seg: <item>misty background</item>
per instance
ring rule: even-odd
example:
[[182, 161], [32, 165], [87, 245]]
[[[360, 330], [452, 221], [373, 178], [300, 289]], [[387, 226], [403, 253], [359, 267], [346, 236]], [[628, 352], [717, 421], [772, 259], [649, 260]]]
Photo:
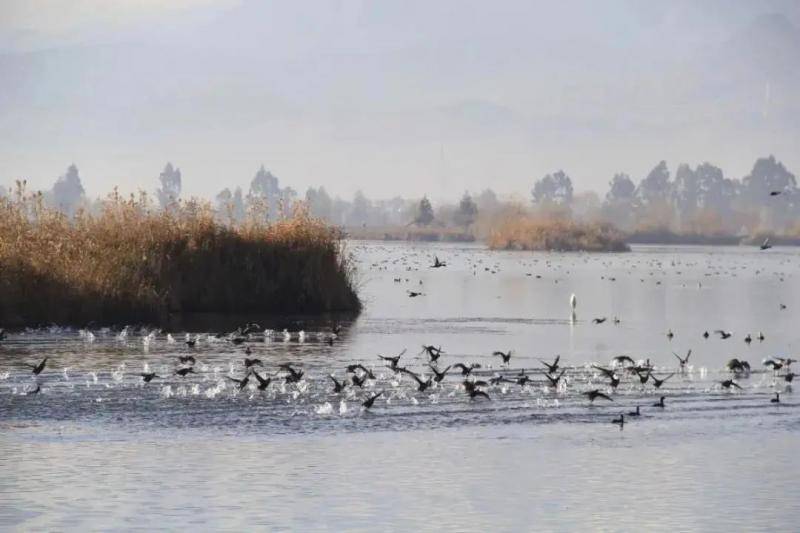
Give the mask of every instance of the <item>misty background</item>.
[[695, 170], [709, 161], [728, 179], [742, 180], [752, 174], [756, 160], [773, 154], [789, 171], [800, 168], [800, 4], [792, 1], [560, 2], [509, 1], [501, 2], [438, 1], [366, 2], [347, 0], [303, 3], [197, 0], [161, 1], [5, 0], [0, 7], [0, 185], [26, 178], [30, 189], [52, 190], [55, 179], [73, 180], [67, 168], [75, 163], [86, 195], [104, 195], [117, 185], [124, 191], [162, 189], [166, 161], [181, 169], [183, 196], [199, 195], [215, 201], [222, 194], [247, 196], [263, 164], [265, 188], [278, 187], [281, 196], [305, 197], [309, 188], [324, 186], [327, 195], [354, 203], [358, 190], [373, 201], [389, 202], [397, 196], [457, 204], [467, 189], [476, 198], [489, 187], [500, 197], [529, 200], [536, 181], [563, 169], [575, 191], [594, 191], [604, 202], [613, 176], [624, 172], [637, 185], [665, 160], [672, 181], [682, 163]]

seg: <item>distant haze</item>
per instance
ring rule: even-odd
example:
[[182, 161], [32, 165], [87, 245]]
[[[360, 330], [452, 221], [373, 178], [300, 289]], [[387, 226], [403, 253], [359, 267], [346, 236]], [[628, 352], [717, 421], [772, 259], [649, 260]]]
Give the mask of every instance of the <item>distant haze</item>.
[[34, 188], [46, 188], [74, 162], [88, 194], [103, 194], [113, 188], [154, 190], [167, 160], [181, 168], [184, 194], [212, 197], [223, 188], [246, 187], [261, 164], [301, 194], [307, 187], [324, 185], [331, 193], [349, 197], [359, 188], [371, 197], [420, 196], [455, 199], [465, 190], [492, 189], [527, 198], [535, 180], [562, 168], [571, 176], [576, 189], [604, 191], [615, 172], [626, 172], [638, 181], [662, 159], [670, 164], [712, 162], [733, 179], [747, 174], [758, 157], [773, 154], [795, 173], [800, 171], [800, 5], [797, 1], [566, 1], [383, 1], [277, 2], [220, 0], [72, 0], [4, 0], [0, 6], [0, 185], [25, 177]]

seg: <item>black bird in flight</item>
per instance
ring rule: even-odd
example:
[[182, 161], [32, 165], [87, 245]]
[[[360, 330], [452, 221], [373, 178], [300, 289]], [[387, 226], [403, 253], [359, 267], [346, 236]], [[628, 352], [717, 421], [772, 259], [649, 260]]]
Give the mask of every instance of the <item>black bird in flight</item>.
[[260, 359], [256, 358], [251, 359], [249, 358], [245, 358], [244, 361], [245, 368], [248, 369], [256, 365], [263, 366], [262, 362]]
[[729, 360], [726, 365], [727, 369], [735, 373], [741, 373], [750, 372], [751, 368], [747, 361], [739, 360], [735, 358]]
[[641, 385], [645, 386], [648, 380], [649, 380], [651, 375], [651, 371], [648, 369], [644, 371], [637, 370], [636, 373], [640, 381]]
[[593, 364], [593, 367], [602, 373], [606, 378], [610, 379], [610, 383], [612, 388], [616, 388], [620, 382], [619, 378], [613, 370], [602, 367]]
[[406, 351], [405, 349], [397, 355], [393, 357], [389, 357], [378, 354], [378, 357], [383, 360], [389, 362], [389, 367], [394, 371], [396, 371], [398, 367], [400, 358], [403, 356]]
[[196, 359], [192, 356], [190, 355], [186, 355], [188, 356], [178, 356], [179, 360], [180, 363], [185, 364], [192, 364], [192, 365], [196, 363]]
[[503, 364], [507, 364], [509, 363], [511, 358], [512, 352], [510, 349], [507, 353], [505, 353], [501, 351], [495, 351], [493, 352], [493, 356], [500, 356], [502, 359]]
[[627, 362], [630, 366], [634, 366], [636, 364], [635, 362], [630, 356], [626, 355], [619, 355], [612, 358], [612, 362], [622, 365], [625, 365]]
[[462, 376], [467, 376], [471, 374], [474, 369], [482, 367], [480, 364], [472, 364], [472, 363], [468, 366], [462, 363], [457, 363], [451, 366], [455, 369], [460, 369]]
[[476, 388], [472, 388], [472, 389], [467, 391], [470, 398], [472, 400], [476, 399], [478, 397], [483, 397], [489, 400], [491, 400], [490, 396], [484, 391]]
[[266, 390], [269, 386], [271, 382], [272, 378], [268, 376], [266, 379], [262, 377], [253, 369], [251, 372], [254, 377], [255, 377], [259, 384], [258, 389], [262, 391]]
[[685, 369], [685, 367], [688, 363], [691, 355], [692, 351], [693, 350], [689, 349], [685, 358], [681, 358], [677, 353], [673, 352], [673, 355], [677, 358], [679, 362], [679, 366], [681, 369]]
[[417, 382], [418, 386], [417, 390], [420, 392], [424, 392], [426, 390], [431, 386], [432, 382], [431, 376], [427, 378], [429, 379], [423, 381], [419, 375], [413, 372], [408, 370], [404, 370], [404, 372], [413, 378]]
[[451, 366], [446, 367], [444, 370], [440, 371], [434, 366], [429, 364], [428, 366], [434, 374], [434, 378], [433, 378], [436, 383], [440, 383], [445, 377]]
[[45, 357], [42, 361], [35, 365], [26, 365], [29, 366], [32, 370], [33, 374], [38, 376], [45, 369], [47, 361], [48, 361], [48, 357]]
[[600, 318], [595, 318], [591, 321], [595, 324], [600, 324], [604, 323], [607, 319], [606, 317], [598, 317]]
[[769, 241], [769, 238], [765, 238], [765, 239], [761, 245], [760, 246], [760, 250], [767, 250], [771, 248], [772, 248], [772, 246]]
[[725, 380], [720, 382], [721, 386], [728, 390], [732, 387], [742, 390], [742, 387], [740, 386], [732, 380]]
[[660, 388], [664, 383], [665, 382], [675, 374], [673, 373], [672, 373], [662, 379], [659, 379], [655, 377], [655, 376], [651, 374], [651, 379], [656, 389]]
[[434, 263], [431, 267], [432, 268], [436, 268], [447, 267], [446, 263], [439, 260], [438, 256], [435, 256]]
[[423, 349], [421, 353], [425, 353], [425, 352], [429, 355], [431, 363], [438, 360], [441, 355], [445, 353], [441, 348], [441, 346], [437, 347], [430, 345], [423, 345]]
[[226, 376], [226, 378], [238, 384], [239, 386], [239, 390], [241, 390], [248, 386], [250, 374], [249, 372], [245, 374], [244, 378], [240, 379], [235, 378], [230, 376]]
[[554, 374], [558, 371], [560, 358], [560, 355], [557, 355], [553, 363], [551, 364], [548, 363], [542, 360], [539, 361], [543, 363], [542, 364], [547, 368], [549, 374]]
[[368, 397], [362, 404], [362, 406], [366, 409], [370, 409], [373, 405], [376, 399], [380, 397], [380, 396], [384, 394], [384, 391], [380, 391]]
[[728, 339], [732, 336], [732, 332], [728, 332], [723, 330], [715, 330], [714, 334], [715, 333], [718, 334], [722, 340]]
[[149, 383], [150, 382], [155, 378], [161, 378], [156, 373], [152, 372], [148, 373], [141, 373], [140, 375], [145, 383]]
[[185, 367], [176, 370], [175, 373], [176, 374], [182, 377], [184, 377], [188, 374], [193, 373], [195, 373], [193, 367]]
[[333, 392], [338, 394], [339, 393], [343, 392], [346, 387], [347, 383], [346, 381], [340, 382], [333, 376], [332, 375], [327, 377], [333, 381], [334, 387]]
[[551, 376], [551, 375], [547, 373], [543, 373], [550, 383], [551, 387], [556, 388], [557, 388], [560, 381], [566, 372], [566, 370], [562, 370], [562, 371], [559, 375], [555, 376]]
[[297, 383], [302, 380], [304, 374], [304, 370], [297, 370], [293, 368], [290, 364], [283, 364], [278, 367], [289, 373], [285, 377], [285, 383], [289, 384], [293, 383]]
[[600, 398], [610, 401], [613, 401], [613, 399], [605, 394], [596, 389], [590, 391], [582, 393], [587, 396], [592, 403], [595, 399]]
[[348, 365], [347, 370], [348, 372], [353, 373], [357, 370], [361, 370], [369, 379], [376, 379], [376, 378], [373, 372], [362, 364], [358, 363], [354, 364]]
[[351, 377], [351, 381], [353, 385], [359, 387], [363, 387], [368, 378], [368, 374], [362, 374], [361, 378], [357, 374], [353, 374]]

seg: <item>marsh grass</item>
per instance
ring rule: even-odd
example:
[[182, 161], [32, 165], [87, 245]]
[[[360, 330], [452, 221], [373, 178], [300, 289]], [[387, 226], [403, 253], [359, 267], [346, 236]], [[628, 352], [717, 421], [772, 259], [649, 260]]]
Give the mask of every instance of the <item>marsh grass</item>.
[[7, 326], [49, 323], [81, 325], [91, 322], [102, 324], [142, 322], [165, 325], [174, 313], [315, 313], [360, 310], [360, 303], [355, 290], [351, 265], [336, 231], [301, 209], [275, 222], [265, 223], [263, 213], [251, 213], [246, 222], [234, 226], [220, 223], [217, 214], [206, 204], [195, 200], [174, 204], [165, 210], [155, 210], [146, 195], [123, 197], [114, 192], [91, 213], [83, 211], [71, 218], [45, 206], [40, 194], [28, 195], [20, 183], [14, 196], [0, 199], [0, 323]]
[[559, 217], [541, 216], [534, 214], [517, 213], [505, 217], [494, 223], [486, 238], [487, 245], [492, 249], [517, 250], [576, 251], [603, 252], [617, 252], [630, 251], [625, 241], [625, 235], [613, 226], [602, 222], [579, 222]]

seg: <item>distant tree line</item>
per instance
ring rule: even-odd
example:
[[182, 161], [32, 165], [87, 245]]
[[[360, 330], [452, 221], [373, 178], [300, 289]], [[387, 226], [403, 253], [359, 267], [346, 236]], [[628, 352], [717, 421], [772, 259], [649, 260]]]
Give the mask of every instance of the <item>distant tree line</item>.
[[571, 213], [578, 212], [579, 216], [608, 221], [627, 231], [670, 231], [679, 233], [716, 234], [750, 234], [765, 231], [797, 233], [800, 229], [800, 197], [795, 176], [773, 156], [757, 159], [749, 174], [741, 179], [726, 178], [721, 169], [708, 162], [693, 167], [682, 163], [672, 175], [665, 161], [660, 161], [637, 185], [628, 174], [618, 173], [610, 180], [608, 190], [602, 200], [590, 193], [574, 195], [570, 178], [562, 171], [546, 175], [535, 183], [531, 192], [533, 204], [538, 208], [560, 208]]
[[[723, 234], [752, 234], [765, 231], [800, 234], [800, 197], [795, 176], [772, 156], [757, 159], [749, 174], [740, 179], [726, 178], [720, 168], [708, 162], [692, 167], [686, 164], [679, 165], [673, 175], [665, 161], [661, 161], [637, 183], [627, 174], [619, 173], [613, 176], [603, 198], [592, 192], [575, 193], [570, 177], [561, 169], [534, 182], [531, 193], [532, 208], [554, 215], [609, 222], [627, 231], [664, 231], [710, 235]], [[427, 196], [415, 199], [395, 198], [378, 200], [370, 199], [359, 190], [350, 200], [330, 195], [324, 187], [310, 187], [302, 198], [292, 187], [281, 186], [279, 179], [262, 165], [252, 178], [246, 194], [241, 187], [223, 189], [214, 197], [214, 204], [221, 221], [239, 222], [252, 215], [273, 220], [291, 212], [299, 202], [303, 202], [311, 215], [343, 227], [426, 226], [454, 227], [468, 231], [482, 216], [510, 208], [509, 202], [501, 202], [490, 188], [476, 195], [465, 192], [457, 203], [434, 206]], [[46, 202], [71, 216], [81, 209], [91, 209], [93, 203], [87, 199], [77, 166], [72, 164], [43, 195]], [[183, 176], [179, 168], [168, 162], [159, 176], [155, 197], [163, 210], [181, 199]]]

